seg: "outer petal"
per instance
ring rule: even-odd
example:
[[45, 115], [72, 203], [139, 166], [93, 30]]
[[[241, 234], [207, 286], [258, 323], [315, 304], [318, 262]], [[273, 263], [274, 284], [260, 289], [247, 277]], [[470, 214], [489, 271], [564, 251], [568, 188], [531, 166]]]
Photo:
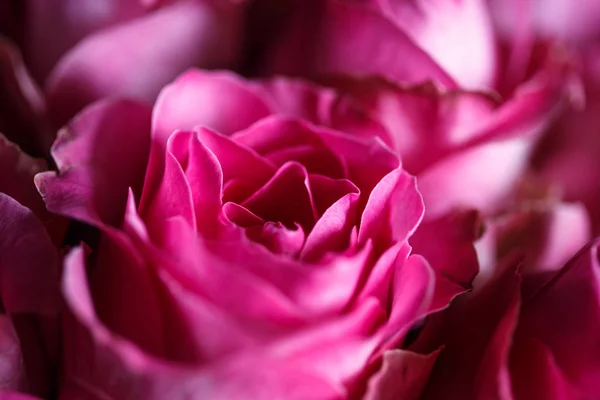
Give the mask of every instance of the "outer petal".
[[380, 4], [381, 10], [402, 29], [416, 43], [447, 71], [453, 76], [462, 87], [473, 88], [490, 88], [495, 77], [496, 59], [493, 27], [489, 17], [485, 0], [464, 0], [460, 1], [430, 0], [405, 1], [401, 0], [381, 0]]
[[383, 356], [383, 364], [381, 368], [369, 381], [368, 389], [364, 399], [367, 400], [393, 400], [401, 398], [407, 400], [418, 400], [425, 385], [440, 351], [438, 350], [426, 355], [423, 355], [405, 350], [397, 350], [386, 351]]
[[28, 313], [52, 315], [57, 312], [60, 304], [58, 289], [60, 271], [59, 266], [59, 256], [43, 226], [30, 210], [21, 205], [7, 195], [0, 193], [0, 267], [0, 296], [4, 307], [10, 313]]
[[[158, 360], [142, 352], [135, 346], [108, 331], [97, 319], [85, 281], [82, 249], [77, 249], [67, 259], [63, 289], [71, 314], [67, 318], [68, 328], [66, 332], [66, 378], [63, 396], [67, 399], [105, 395], [115, 398], [141, 398], [155, 400], [167, 398], [177, 400], [197, 396], [219, 400], [249, 397], [266, 400], [274, 398], [309, 399], [342, 399], [342, 389], [313, 373], [294, 366], [289, 362], [264, 357], [240, 359], [214, 365], [210, 368], [185, 368]], [[262, 368], [255, 368], [259, 363]]]
[[23, 205], [30, 209], [40, 218], [46, 219], [48, 216], [45, 209], [44, 203], [36, 189], [33, 180], [36, 173], [43, 171], [47, 168], [45, 161], [34, 159], [25, 154], [22, 150], [0, 134], [0, 172], [0, 192], [8, 195]]
[[138, 0], [104, 0], [94, 1], [60, 0], [52, 3], [41, 2], [27, 2], [25, 27], [26, 33], [26, 41], [25, 45], [27, 62], [38, 82], [43, 82], [54, 65], [62, 55], [84, 37], [97, 30], [143, 15], [144, 9]]
[[[312, 2], [303, 2], [301, 6], [290, 13], [292, 20], [287, 23], [285, 32], [277, 34], [269, 71], [291, 75], [347, 74], [360, 76], [377, 74], [386, 76], [398, 81], [418, 82], [429, 79], [434, 80], [447, 87], [454, 87], [455, 83], [442, 69], [397, 26], [379, 13], [362, 5], [338, 1], [327, 1], [317, 5]], [[307, 32], [312, 32], [307, 38]], [[315, 20], [318, 25], [314, 28]]]
[[0, 93], [0, 133], [6, 136], [12, 141], [18, 144], [28, 153], [45, 157], [53, 139], [53, 132], [47, 125], [45, 120], [46, 112], [43, 96], [39, 89], [29, 75], [18, 51], [12, 44], [0, 36]]
[[571, 260], [554, 279], [523, 303], [518, 334], [536, 338], [551, 351], [556, 363], [564, 373], [566, 380], [582, 394], [582, 398], [595, 396], [599, 391], [600, 364], [598, 335], [600, 331], [600, 298], [599, 293], [600, 287], [599, 270], [600, 264], [599, 251], [600, 241], [596, 239]]
[[[22, 356], [18, 337], [11, 321], [8, 317], [4, 315], [0, 317], [0, 383], [5, 390], [9, 389], [18, 390], [23, 388], [25, 375], [24, 374]], [[4, 395], [0, 393], [0, 400]]]
[[[477, 292], [460, 297], [445, 311], [440, 314], [432, 316], [427, 322], [414, 347], [429, 352], [429, 348], [437, 349], [440, 345], [444, 346], [433, 369], [431, 377], [426, 387], [423, 399], [438, 399], [442, 398], [470, 400], [476, 398], [474, 387], [476, 376], [479, 372], [480, 365], [485, 368], [492, 383], [496, 382], [498, 367], [502, 360], [491, 356], [487, 364], [481, 364], [494, 336], [499, 331], [496, 345], [491, 351], [493, 355], [502, 355], [503, 347], [509, 343], [504, 330], [506, 326], [501, 323], [504, 319], [508, 326], [517, 314], [509, 312], [519, 305], [520, 278], [515, 274], [516, 260], [512, 258], [507, 260], [494, 280]], [[499, 354], [496, 350], [502, 350]]]
[[60, 125], [86, 105], [97, 99], [109, 96], [123, 96], [132, 97], [152, 103], [162, 87], [183, 71], [191, 66], [216, 67], [226, 65], [235, 58], [238, 44], [238, 7], [230, 4], [215, 5], [205, 1], [181, 0], [169, 4], [142, 18], [98, 32], [89, 36], [63, 57], [48, 79], [47, 88], [50, 110], [54, 124]]
[[62, 131], [53, 146], [52, 152], [59, 170], [58, 174], [51, 172], [36, 175], [36, 185], [44, 197], [47, 206], [50, 211], [77, 219], [96, 226], [106, 224], [118, 226], [122, 219], [129, 186], [139, 190], [146, 167], [150, 137], [150, 109], [142, 104], [121, 100], [106, 100], [98, 103], [85, 110]]

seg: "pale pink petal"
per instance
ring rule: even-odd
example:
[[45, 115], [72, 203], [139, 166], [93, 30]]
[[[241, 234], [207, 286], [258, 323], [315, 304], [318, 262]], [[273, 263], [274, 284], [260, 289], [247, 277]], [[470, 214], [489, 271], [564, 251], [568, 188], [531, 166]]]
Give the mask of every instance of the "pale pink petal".
[[228, 65], [237, 55], [240, 11], [237, 6], [229, 4], [218, 6], [207, 1], [183, 0], [170, 3], [141, 18], [98, 31], [82, 40], [61, 59], [47, 80], [48, 105], [55, 125], [60, 125], [82, 108], [95, 100], [109, 96], [126, 96], [153, 103], [161, 88], [191, 66], [216, 67]]
[[461, 1], [429, 0], [406, 1], [402, 0], [384, 0], [379, 2], [381, 6], [381, 10], [396, 24], [421, 48], [429, 55], [457, 81], [462, 87], [482, 89], [491, 88], [495, 77], [496, 67], [496, 54], [493, 27], [485, 0], [465, 0]]
[[135, 192], [139, 192], [146, 167], [150, 137], [150, 109], [142, 104], [123, 100], [106, 100], [89, 107], [62, 130], [53, 146], [52, 153], [59, 172], [47, 172], [36, 175], [36, 184], [50, 211], [61, 215], [65, 215], [97, 226], [107, 224], [115, 226], [120, 225], [125, 207], [129, 187], [133, 187]]

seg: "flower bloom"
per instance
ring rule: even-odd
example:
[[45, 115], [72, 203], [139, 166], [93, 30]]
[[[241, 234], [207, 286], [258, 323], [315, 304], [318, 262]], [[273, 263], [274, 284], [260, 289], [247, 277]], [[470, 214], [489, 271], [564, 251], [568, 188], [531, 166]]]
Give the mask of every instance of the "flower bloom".
[[[462, 276], [451, 279], [459, 260], [435, 263], [449, 272], [447, 278], [413, 250], [409, 242], [423, 216], [424, 206], [413, 177], [405, 172], [397, 155], [376, 136], [360, 137], [352, 133], [362, 126], [379, 126], [354, 109], [321, 102], [287, 103], [288, 111], [301, 104], [332, 118], [317, 125], [284, 112], [270, 83], [248, 84], [229, 74], [191, 71], [163, 90], [153, 110], [139, 103], [119, 100], [98, 102], [85, 110], [61, 132], [52, 150], [59, 172], [38, 174], [36, 181], [49, 209], [99, 228], [102, 238], [88, 250], [78, 247], [66, 259], [62, 287], [69, 313], [64, 325], [65, 379], [61, 391], [76, 398], [97, 389], [119, 398], [184, 398], [192, 394], [215, 398], [343, 398], [364, 393], [374, 397], [386, 380], [385, 370], [369, 381], [384, 353], [400, 345], [410, 326], [430, 312], [446, 306], [450, 298], [463, 291], [477, 269], [470, 234], [456, 239], [457, 250], [448, 248], [449, 255], [462, 254]], [[440, 254], [429, 239], [433, 232], [421, 232], [416, 245], [425, 254]], [[422, 378], [397, 385], [398, 392], [422, 389]], [[475, 218], [457, 218], [467, 231]], [[295, 87], [295, 83], [277, 82], [284, 87]]]

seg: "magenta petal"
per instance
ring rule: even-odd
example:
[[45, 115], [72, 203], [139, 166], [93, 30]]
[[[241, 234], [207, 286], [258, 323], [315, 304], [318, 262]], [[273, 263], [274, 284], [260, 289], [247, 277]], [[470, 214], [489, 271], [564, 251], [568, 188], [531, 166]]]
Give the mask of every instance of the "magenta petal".
[[598, 250], [600, 243], [597, 239], [575, 256], [560, 272], [557, 276], [523, 304], [518, 333], [524, 335], [536, 338], [551, 351], [557, 364], [564, 373], [566, 379], [570, 382], [586, 397], [593, 397], [600, 389], [599, 385], [600, 369], [599, 344], [597, 338], [600, 331], [600, 304], [599, 300], [600, 281], [599, 277], [600, 261]]
[[18, 147], [0, 134], [0, 172], [0, 192], [8, 195], [34, 212], [40, 218], [47, 219], [48, 217], [44, 203], [36, 189], [34, 182], [34, 175], [47, 169], [46, 163], [42, 160], [32, 158], [26, 154]]
[[207, 1], [183, 0], [170, 3], [147, 15], [94, 33], [80, 42], [63, 57], [53, 70], [47, 81], [47, 89], [51, 113], [55, 124], [60, 125], [86, 105], [98, 99], [110, 96], [126, 96], [153, 103], [161, 88], [191, 66], [216, 67], [227, 65], [235, 58], [238, 44], [239, 14], [238, 7], [230, 4], [218, 7]]
[[411, 325], [426, 315], [434, 296], [435, 280], [435, 274], [431, 267], [424, 258], [418, 255], [411, 255], [407, 260], [397, 259], [391, 291], [391, 311], [387, 325], [381, 331], [385, 341], [384, 350], [395, 347], [407, 332]]
[[278, 223], [268, 222], [261, 226], [254, 226], [246, 229], [246, 235], [252, 240], [263, 245], [275, 254], [280, 254], [292, 257], [296, 257], [303, 247], [305, 240], [305, 234], [299, 224], [293, 229], [289, 229], [279, 222]]
[[511, 367], [512, 388], [516, 399], [546, 400], [568, 400], [577, 398], [552, 354], [551, 351], [537, 340], [529, 338], [518, 338], [513, 345], [510, 368]]
[[270, 110], [264, 102], [259, 93], [241, 78], [229, 72], [211, 72], [192, 69], [179, 76], [173, 83], [165, 87], [160, 94], [156, 103], [153, 118], [153, 138], [160, 143], [166, 143], [167, 138], [176, 130], [190, 130], [199, 126], [211, 129], [226, 135], [230, 135], [271, 114]]
[[358, 223], [358, 202], [360, 197], [358, 193], [348, 193], [331, 205], [321, 216], [309, 234], [301, 254], [301, 258], [305, 261], [311, 261], [316, 260], [322, 256], [327, 252], [341, 252], [347, 248], [349, 244], [351, 231]]
[[482, 229], [480, 216], [474, 211], [455, 211], [435, 220], [425, 222], [420, 225], [410, 240], [414, 253], [422, 255], [438, 273], [466, 289], [470, 288], [473, 280], [479, 270], [479, 265], [474, 243], [479, 237]]
[[11, 314], [19, 313], [52, 314], [56, 313], [60, 305], [60, 299], [58, 289], [60, 272], [59, 263], [59, 256], [46, 231], [41, 223], [31, 211], [4, 194], [0, 192], [0, 267], [0, 295], [4, 308]]
[[[0, 318], [0, 381], [3, 389], [10, 389], [17, 390], [23, 388], [25, 374], [19, 340], [12, 322], [7, 316], [2, 315]], [[0, 394], [0, 399], [3, 399], [3, 394]]]
[[[210, 369], [189, 368], [160, 361], [143, 352], [129, 341], [125, 341], [109, 331], [97, 319], [87, 286], [83, 262], [83, 250], [77, 249], [67, 258], [63, 289], [71, 313], [66, 318], [67, 328], [65, 342], [65, 384], [62, 393], [65, 399], [89, 398], [100, 392], [112, 398], [143, 398], [148, 400], [183, 399], [198, 395], [215, 400], [223, 400], [248, 396], [260, 400], [271, 400], [274, 396], [294, 400], [315, 399], [340, 400], [344, 397], [341, 385], [335, 385], [314, 372], [294, 366], [288, 361], [265, 358], [241, 358], [213, 365]], [[255, 368], [259, 363], [262, 368]]]
[[424, 210], [423, 201], [417, 189], [415, 179], [400, 168], [398, 168], [386, 175], [375, 187], [371, 193], [362, 216], [359, 234], [359, 242], [363, 243], [369, 239], [376, 239], [388, 246], [393, 243], [403, 243], [416, 229], [423, 216]]
[[395, 349], [387, 351], [383, 354], [383, 364], [381, 368], [369, 381], [369, 385], [364, 400], [394, 400], [398, 399], [409, 400], [418, 400], [429, 377], [431, 371], [440, 351], [440, 349], [426, 355], [411, 352], [406, 350]]
[[[399, 81], [418, 82], [425, 80], [435, 80], [448, 87], [454, 87], [455, 83], [441, 68], [398, 27], [379, 13], [361, 5], [350, 2], [331, 1], [326, 3], [324, 15], [306, 17], [300, 12], [296, 13], [298, 20], [290, 23], [288, 30], [277, 43], [273, 59], [272, 70], [289, 75], [318, 75], [339, 73], [362, 76], [369, 75], [383, 75]], [[303, 52], [306, 47], [306, 32], [315, 32], [313, 42], [309, 44], [315, 47]], [[315, 20], [319, 24], [315, 30]]]
[[0, 400], [41, 400], [40, 398], [36, 397], [35, 397], [21, 393], [2, 390], [0, 390]]
[[195, 225], [200, 232], [208, 236], [215, 231], [218, 225], [222, 204], [223, 173], [219, 160], [202, 142], [198, 133], [194, 132], [177, 132], [169, 138], [167, 149], [175, 156], [184, 172], [192, 196], [195, 219]]
[[52, 142], [54, 133], [47, 125], [45, 118], [45, 104], [42, 93], [29, 75], [17, 49], [0, 35], [0, 133], [6, 136], [30, 154], [41, 156], [46, 156]]
[[296, 161], [305, 166], [308, 172], [322, 174], [335, 178], [347, 178], [346, 166], [335, 149], [325, 143], [319, 128], [310, 125], [304, 121], [277, 116], [274, 116], [263, 120], [245, 130], [238, 133], [233, 137], [235, 141], [249, 147], [267, 159], [280, 166], [289, 161]]
[[122, 100], [108, 100], [99, 102], [85, 110], [64, 129], [60, 133], [51, 150], [60, 173], [49, 172], [38, 174], [36, 178], [36, 184], [51, 212], [72, 217], [96, 226], [107, 224], [115, 226], [119, 225], [123, 215], [129, 186], [139, 191], [147, 164], [150, 135], [150, 109], [138, 103]]
[[298, 222], [302, 227], [308, 231], [313, 227], [318, 218], [317, 212], [310, 191], [308, 174], [302, 165], [294, 162], [290, 162], [283, 165], [272, 178], [263, 187], [241, 204], [266, 221], [281, 222], [287, 226], [292, 227]]

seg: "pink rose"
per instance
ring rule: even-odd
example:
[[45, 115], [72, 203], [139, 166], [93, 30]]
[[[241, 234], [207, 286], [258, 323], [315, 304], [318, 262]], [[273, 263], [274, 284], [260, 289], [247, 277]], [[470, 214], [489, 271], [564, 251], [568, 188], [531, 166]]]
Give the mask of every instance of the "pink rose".
[[[375, 399], [393, 370], [376, 372], [382, 355], [399, 346], [410, 327], [431, 311], [445, 307], [451, 298], [468, 286], [477, 268], [473, 244], [477, 215], [460, 213], [435, 222], [437, 238], [449, 247], [433, 245], [434, 229], [420, 233], [414, 248], [436, 260], [434, 268], [408, 243], [423, 216], [423, 204], [413, 178], [403, 170], [399, 158], [376, 136], [358, 137], [354, 132], [382, 127], [352, 104], [326, 101], [331, 92], [298, 82], [246, 82], [230, 74], [190, 71], [163, 90], [153, 110], [132, 101], [102, 101], [87, 108], [61, 132], [52, 150], [59, 173], [40, 173], [35, 179], [49, 209], [101, 229], [101, 240], [73, 250], [66, 260], [62, 288], [68, 310], [64, 325], [64, 377], [61, 390], [64, 399], [85, 397], [97, 389], [115, 398], [176, 399], [192, 395], [210, 398], [344, 398], [364, 393]], [[418, 392], [424, 386], [424, 376], [396, 383], [396, 390]], [[288, 116], [300, 110], [320, 125]], [[277, 86], [297, 96], [277, 97]], [[420, 359], [404, 361], [420, 367]]]

